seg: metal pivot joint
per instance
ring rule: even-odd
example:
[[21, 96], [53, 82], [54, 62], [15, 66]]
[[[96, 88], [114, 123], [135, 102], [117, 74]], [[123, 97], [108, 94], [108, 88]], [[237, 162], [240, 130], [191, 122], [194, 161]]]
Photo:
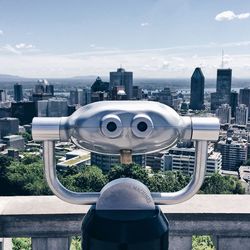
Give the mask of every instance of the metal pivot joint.
[[191, 140], [195, 141], [196, 146], [195, 153], [195, 166], [193, 175], [191, 181], [186, 187], [179, 191], [171, 193], [151, 193], [153, 199], [156, 204], [174, 204], [179, 203], [191, 198], [199, 189], [203, 182], [206, 170], [207, 148], [208, 141], [217, 141], [219, 134], [219, 122], [217, 118], [193, 117], [180, 116], [171, 108], [167, 106], [156, 102], [142, 101], [103, 101], [84, 106], [68, 117], [52, 118], [34, 118], [32, 124], [32, 136], [35, 141], [43, 141], [45, 173], [47, 181], [54, 194], [60, 198], [70, 203], [79, 204], [95, 204], [100, 196], [100, 193], [80, 193], [67, 190], [59, 181], [56, 175], [55, 150], [54, 145], [55, 141], [67, 141], [70, 139], [77, 145], [92, 152], [103, 154], [121, 155], [122, 162], [127, 163], [131, 162], [131, 155], [145, 154], [159, 151], [173, 146], [181, 139]]

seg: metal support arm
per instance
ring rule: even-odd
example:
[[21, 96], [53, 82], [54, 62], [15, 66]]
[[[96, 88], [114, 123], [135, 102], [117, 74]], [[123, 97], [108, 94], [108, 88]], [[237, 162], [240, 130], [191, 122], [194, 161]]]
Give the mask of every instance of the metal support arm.
[[[89, 192], [83, 193], [73, 192], [65, 188], [60, 182], [57, 177], [56, 172], [56, 164], [54, 155], [55, 155], [54, 145], [54, 141], [44, 141], [43, 146], [44, 154], [45, 174], [47, 182], [53, 193], [61, 199], [67, 202], [77, 204], [95, 204], [97, 201], [100, 195], [98, 192]], [[198, 192], [203, 182], [205, 176], [206, 170], [207, 148], [207, 141], [196, 141], [195, 160], [194, 172], [192, 178], [190, 182], [186, 187], [179, 191], [171, 193], [152, 193], [153, 200], [157, 204], [175, 204], [183, 202], [189, 199]]]
[[84, 193], [77, 192], [73, 192], [65, 188], [60, 182], [57, 177], [56, 169], [55, 154], [54, 145], [54, 141], [44, 141], [43, 143], [43, 147], [44, 153], [43, 151], [45, 176], [48, 184], [53, 193], [59, 198], [65, 201], [70, 203], [82, 205], [87, 204], [95, 204], [100, 194], [96, 192], [82, 192]]

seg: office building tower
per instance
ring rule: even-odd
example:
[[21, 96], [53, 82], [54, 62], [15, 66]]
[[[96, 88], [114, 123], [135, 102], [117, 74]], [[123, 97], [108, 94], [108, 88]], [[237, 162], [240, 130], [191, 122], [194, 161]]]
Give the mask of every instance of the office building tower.
[[86, 105], [91, 103], [91, 89], [87, 88], [83, 88], [83, 105]]
[[54, 93], [54, 86], [49, 84], [47, 80], [43, 79], [42, 80], [38, 80], [37, 84], [35, 86], [35, 93], [33, 93], [32, 98], [33, 101], [36, 102], [40, 100], [47, 100], [53, 97]]
[[19, 102], [23, 100], [23, 89], [21, 84], [17, 83], [14, 85], [14, 100], [17, 102]]
[[91, 88], [91, 92], [100, 92], [98, 91], [104, 92], [108, 92], [109, 90], [109, 82], [103, 82], [101, 78], [99, 77], [97, 77], [95, 82], [92, 84]]
[[141, 88], [138, 86], [133, 86], [133, 99], [137, 100], [141, 100], [142, 98], [142, 88]]
[[218, 69], [217, 72], [216, 91], [216, 93], [212, 93], [211, 96], [211, 110], [216, 110], [220, 105], [225, 104], [230, 104], [231, 91], [232, 77], [232, 69]]
[[37, 115], [36, 107], [36, 103], [34, 102], [21, 102], [17, 103], [12, 103], [11, 106], [11, 116], [19, 119], [20, 125], [24, 125], [29, 124], [31, 123], [33, 118]]
[[232, 91], [230, 97], [231, 114], [232, 117], [235, 117], [236, 112], [236, 108], [238, 105], [238, 93], [236, 91]]
[[54, 96], [54, 85], [48, 84], [46, 84], [45, 87], [45, 91], [46, 93], [52, 95], [50, 96]]
[[204, 108], [204, 89], [205, 79], [203, 74], [201, 70], [201, 68], [196, 68], [191, 78], [191, 90], [190, 105], [190, 109], [197, 110], [203, 110]]
[[78, 99], [78, 104], [82, 106], [86, 105], [90, 103], [91, 103], [91, 90], [88, 88], [85, 88], [81, 89], [77, 89]]
[[128, 101], [129, 100], [133, 98], [133, 72], [129, 72], [125, 71], [126, 70], [122, 68], [118, 68], [116, 72], [110, 72], [110, 83], [109, 90], [111, 90], [115, 87], [120, 86], [124, 86], [127, 97]]
[[19, 130], [19, 120], [16, 118], [12, 118], [9, 117], [5, 118], [0, 118], [0, 137], [2, 138], [9, 135], [18, 134]]
[[221, 104], [227, 103], [225, 104], [229, 104], [230, 102], [231, 87], [232, 79], [232, 69], [218, 69], [217, 72], [217, 76], [216, 91], [220, 96], [221, 94], [222, 99], [226, 101], [225, 102]]
[[68, 114], [68, 110], [67, 99], [61, 98], [52, 98], [48, 100], [48, 117], [58, 117], [67, 116]]
[[6, 91], [2, 89], [0, 89], [0, 102], [6, 102], [7, 96], [6, 95]]
[[38, 82], [35, 86], [35, 94], [41, 94], [45, 93], [45, 88], [43, 87], [45, 87], [43, 83], [44, 82], [39, 81]]
[[173, 98], [170, 88], [164, 88], [163, 90], [158, 93], [157, 101], [158, 101], [162, 103], [171, 107], [173, 106]]
[[246, 105], [242, 104], [240, 104], [236, 109], [236, 124], [239, 125], [247, 125], [248, 117], [248, 107]]
[[162, 160], [162, 158], [164, 155], [164, 153], [158, 152], [157, 153], [153, 153], [149, 154], [146, 155], [146, 166], [149, 167], [154, 170], [161, 170], [162, 166], [161, 164]]
[[[91, 103], [96, 102], [107, 100], [108, 100], [108, 93], [106, 92], [99, 91], [97, 92], [92, 92], [91, 95]], [[116, 100], [118, 99], [113, 99], [112, 97], [112, 100]]]
[[227, 104], [222, 104], [216, 111], [216, 115], [219, 119], [221, 124], [230, 124], [231, 122], [231, 107]]
[[227, 138], [227, 140], [225, 141], [219, 141], [217, 145], [217, 149], [222, 155], [222, 170], [238, 171], [238, 169], [241, 165], [241, 164], [247, 160], [247, 142], [245, 141], [233, 141], [232, 138]]
[[245, 89], [240, 89], [239, 99], [239, 103], [241, 104], [245, 104], [248, 108], [248, 118], [250, 118], [250, 89], [248, 88], [243, 88]]
[[74, 105], [78, 104], [78, 94], [77, 89], [72, 89], [74, 90], [70, 90], [69, 103], [70, 105]]
[[[180, 148], [176, 147], [169, 150], [168, 153], [164, 154], [164, 155], [162, 159], [162, 169], [165, 170], [175, 171], [179, 171], [185, 174], [192, 175], [194, 170], [195, 160], [195, 149], [194, 147], [188, 148]], [[222, 166], [222, 156], [219, 152], [215, 152], [213, 147], [210, 146], [208, 149], [208, 153], [206, 167], [206, 175], [210, 175], [221, 170]]]
[[40, 100], [38, 101], [37, 102], [37, 116], [40, 117], [47, 117], [48, 115], [48, 100]]

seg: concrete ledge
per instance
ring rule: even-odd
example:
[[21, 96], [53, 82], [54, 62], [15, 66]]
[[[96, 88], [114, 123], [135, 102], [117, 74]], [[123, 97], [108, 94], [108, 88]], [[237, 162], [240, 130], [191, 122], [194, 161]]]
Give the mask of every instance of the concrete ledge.
[[[53, 196], [28, 196], [22, 197], [0, 197], [0, 237], [46, 237], [50, 238], [57, 237], [69, 237], [73, 235], [80, 235], [81, 220], [88, 210], [89, 206], [72, 205], [64, 202]], [[250, 195], [197, 195], [185, 203], [169, 206], [161, 206], [162, 210], [167, 216], [171, 228], [170, 235], [183, 237], [198, 234], [207, 234], [226, 237], [250, 237]]]

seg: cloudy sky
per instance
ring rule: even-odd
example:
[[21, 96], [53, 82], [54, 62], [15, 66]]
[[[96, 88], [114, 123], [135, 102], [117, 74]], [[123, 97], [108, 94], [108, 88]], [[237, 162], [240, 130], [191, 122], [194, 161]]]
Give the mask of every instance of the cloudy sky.
[[111, 71], [122, 65], [125, 69], [133, 71], [136, 77], [158, 77], [175, 78], [189, 77], [196, 66], [201, 66], [206, 77], [215, 78], [216, 69], [221, 66], [221, 54], [224, 49], [224, 66], [233, 68], [233, 76], [239, 78], [250, 78], [250, 0], [123, 0], [0, 0], [0, 74], [12, 74], [33, 77], [65, 77], [87, 75], [98, 75], [105, 76]]

